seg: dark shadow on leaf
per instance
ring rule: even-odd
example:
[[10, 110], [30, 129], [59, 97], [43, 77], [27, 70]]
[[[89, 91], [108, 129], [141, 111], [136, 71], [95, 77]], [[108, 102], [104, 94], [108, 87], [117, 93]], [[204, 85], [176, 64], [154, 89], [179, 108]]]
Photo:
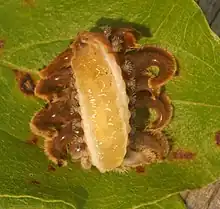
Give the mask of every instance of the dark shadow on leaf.
[[117, 28], [122, 27], [127, 27], [127, 28], [131, 27], [135, 29], [142, 34], [141, 35], [141, 36], [148, 37], [152, 37], [152, 35], [149, 28], [144, 25], [135, 23], [134, 22], [130, 22], [122, 19], [123, 18], [118, 19], [114, 19], [103, 17], [96, 22], [96, 26], [90, 29], [92, 30], [89, 30], [93, 32], [102, 31], [101, 28], [101, 27], [105, 26], [109, 26]]
[[73, 190], [74, 194], [74, 199], [76, 204], [76, 208], [79, 209], [83, 209], [87, 201], [88, 197], [89, 196], [87, 191], [84, 187], [80, 186], [76, 186], [76, 188], [75, 186]]
[[135, 123], [137, 130], [141, 131], [145, 129], [148, 123], [149, 118], [150, 116], [150, 112], [148, 108], [144, 107], [142, 108], [138, 108], [136, 111]]

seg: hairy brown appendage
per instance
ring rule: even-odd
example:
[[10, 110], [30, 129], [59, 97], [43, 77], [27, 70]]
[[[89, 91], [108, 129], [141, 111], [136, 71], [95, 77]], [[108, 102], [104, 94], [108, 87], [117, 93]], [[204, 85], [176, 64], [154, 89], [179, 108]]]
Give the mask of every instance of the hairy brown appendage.
[[81, 117], [78, 111], [79, 104], [77, 98], [76, 99], [77, 94], [76, 90], [74, 86], [74, 79], [71, 66], [70, 68], [71, 49], [68, 48], [65, 52], [62, 53], [55, 59], [47, 67], [40, 71], [40, 75], [41, 79], [36, 85], [35, 94], [39, 97], [44, 99], [48, 101], [48, 104], [41, 110], [35, 114], [31, 121], [30, 125], [32, 132], [45, 138], [45, 147], [44, 145], [45, 152], [49, 159], [60, 166], [65, 165], [67, 156], [67, 145], [74, 140], [81, 140], [83, 135], [83, 131], [81, 127]]
[[127, 154], [125, 158], [123, 166], [132, 167], [143, 166], [154, 163], [159, 163], [165, 160], [170, 152], [171, 150], [171, 146], [170, 141], [167, 137], [163, 132], [154, 132], [148, 131], [140, 132], [140, 131], [135, 133], [135, 140], [132, 141], [128, 148]]
[[40, 77], [41, 79], [36, 86], [35, 95], [43, 99], [45, 99], [49, 102], [53, 100], [55, 100], [62, 97], [63, 98], [67, 97], [68, 100], [68, 95], [71, 91], [69, 90], [74, 91], [74, 89], [70, 89], [71, 82], [75, 82], [71, 80], [73, 80], [72, 71], [70, 64], [72, 54], [72, 50], [69, 48], [63, 52], [54, 59], [49, 65], [39, 72]]
[[[129, 52], [126, 54], [126, 59], [130, 60], [134, 65], [137, 71], [137, 80], [141, 77], [146, 76], [148, 77], [147, 87], [153, 89], [158, 89], [164, 85], [174, 76], [177, 69], [177, 63], [175, 57], [169, 52], [164, 49], [158, 47], [147, 45], [145, 46], [140, 48]], [[156, 66], [160, 69], [158, 75], [154, 76], [153, 75], [149, 77], [149, 73], [147, 69], [152, 66]]]
[[153, 121], [149, 121], [149, 124], [147, 128], [149, 130], [155, 131], [162, 130], [170, 121], [172, 117], [173, 112], [173, 108], [171, 104], [171, 102], [169, 98], [166, 94], [165, 92], [161, 92], [158, 97], [157, 96], [154, 100], [151, 96], [151, 93], [148, 91], [141, 91], [137, 92], [137, 98], [136, 107], [138, 108], [142, 107], [146, 107], [149, 109], [154, 109], [157, 115], [156, 119]]
[[64, 146], [65, 145], [60, 143], [62, 142], [55, 143], [54, 140], [45, 140], [44, 146], [44, 150], [46, 154], [47, 155], [49, 160], [50, 160], [56, 164], [60, 167], [66, 165], [67, 151], [66, 147]]
[[127, 154], [124, 161], [124, 166], [134, 167], [153, 163], [155, 162], [159, 162], [166, 158], [170, 150], [170, 146], [168, 140], [164, 134], [159, 132], [158, 133], [144, 132], [137, 132], [135, 135], [135, 139], [129, 146]]
[[16, 80], [20, 90], [21, 90], [21, 92], [28, 96], [33, 96], [34, 94], [35, 87], [36, 85], [34, 80], [29, 73], [16, 70], [13, 70], [15, 74]]
[[[131, 64], [135, 70], [135, 76], [136, 104], [136, 108], [145, 107], [150, 108], [156, 111], [157, 117], [154, 121], [150, 121], [150, 123], [147, 128], [147, 130], [157, 131], [161, 130], [169, 123], [173, 113], [173, 108], [171, 102], [169, 98], [165, 93], [166, 92], [161, 92], [161, 87], [165, 85], [169, 80], [173, 78], [177, 69], [177, 64], [176, 60], [172, 54], [162, 48], [151, 46], [146, 45], [146, 46], [139, 48], [126, 52], [125, 57], [125, 61]], [[160, 69], [158, 75], [152, 75], [147, 69], [152, 66], [156, 66]]]

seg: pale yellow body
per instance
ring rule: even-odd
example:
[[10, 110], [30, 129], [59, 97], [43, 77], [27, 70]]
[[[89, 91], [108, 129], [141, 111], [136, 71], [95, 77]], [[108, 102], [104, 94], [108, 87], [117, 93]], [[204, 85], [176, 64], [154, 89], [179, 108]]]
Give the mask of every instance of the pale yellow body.
[[86, 32], [79, 35], [77, 40], [72, 46], [74, 55], [71, 62], [73, 71], [74, 71], [78, 93], [79, 102], [81, 109], [81, 114], [85, 138], [90, 156], [92, 164], [98, 168], [102, 172], [113, 170], [121, 165], [124, 159], [128, 142], [128, 136], [130, 129], [129, 123], [130, 113], [128, 109], [128, 100], [125, 83], [122, 77], [121, 70], [116, 60], [115, 54], [111, 52], [108, 43], [101, 34]]

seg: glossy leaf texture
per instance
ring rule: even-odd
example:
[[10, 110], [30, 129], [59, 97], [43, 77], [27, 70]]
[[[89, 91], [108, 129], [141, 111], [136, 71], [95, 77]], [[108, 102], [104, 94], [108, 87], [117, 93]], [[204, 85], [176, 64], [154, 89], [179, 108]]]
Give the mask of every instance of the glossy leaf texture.
[[[30, 208], [35, 206], [45, 208], [109, 209], [115, 209], [160, 208], [157, 204], [161, 203], [161, 208], [169, 208], [163, 201], [169, 205], [171, 201], [181, 203], [171, 196], [176, 194], [180, 191], [199, 187], [216, 180], [220, 177], [219, 161], [220, 157], [220, 147], [216, 146], [215, 134], [220, 128], [220, 95], [219, 91], [220, 87], [219, 79], [220, 73], [220, 40], [210, 30], [201, 11], [193, 0], [146, 0], [135, 0], [123, 1], [105, 0], [88, 1], [78, 0], [73, 1], [31, 0], [0, 0], [0, 122], [0, 138], [1, 142], [0, 155], [0, 177], [1, 181], [0, 194], [0, 204], [16, 208]], [[20, 92], [15, 81], [14, 69], [27, 71], [36, 74], [57, 55], [66, 48], [79, 31], [86, 30], [95, 30], [99, 26], [105, 24], [123, 26], [132, 24], [149, 36], [148, 29], [152, 36], [141, 39], [139, 43], [154, 44], [167, 49], [176, 56], [180, 67], [179, 74], [166, 86], [166, 90], [172, 101], [175, 109], [171, 124], [165, 130], [172, 140], [174, 156], [189, 159], [169, 160], [160, 164], [155, 164], [147, 167], [145, 173], [137, 173], [133, 171], [126, 174], [111, 173], [101, 174], [95, 170], [89, 171], [83, 171], [76, 165], [71, 164], [65, 168], [58, 168], [53, 172], [48, 170], [48, 162], [41, 149], [32, 145], [27, 144], [26, 140], [30, 137], [29, 122], [33, 114], [42, 107], [43, 101], [31, 97], [27, 97]]]

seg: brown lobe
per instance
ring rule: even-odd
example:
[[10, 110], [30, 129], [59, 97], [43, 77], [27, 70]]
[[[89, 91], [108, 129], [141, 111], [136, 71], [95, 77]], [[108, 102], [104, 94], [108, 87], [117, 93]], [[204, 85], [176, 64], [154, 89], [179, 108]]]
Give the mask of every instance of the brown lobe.
[[149, 129], [154, 130], [161, 130], [169, 123], [171, 118], [172, 118], [173, 109], [169, 97], [163, 92], [160, 93], [159, 97], [155, 98], [153, 98], [151, 97], [151, 93], [148, 91], [141, 91], [137, 92], [137, 98], [136, 107], [141, 108], [141, 107], [145, 107], [150, 108], [155, 110], [157, 114], [157, 118], [149, 124]]
[[16, 76], [16, 80], [20, 90], [22, 90], [20, 91], [26, 95], [30, 96], [31, 94], [33, 97], [35, 88], [35, 82], [29, 73], [16, 70], [14, 70], [15, 76]]
[[135, 50], [130, 51], [125, 55], [126, 59], [130, 60], [134, 65], [137, 71], [137, 79], [144, 74], [146, 74], [146, 69], [152, 66], [157, 66], [159, 69], [159, 73], [157, 76], [153, 76], [149, 79], [148, 84], [150, 88], [157, 89], [166, 84], [168, 80], [170, 80], [175, 74], [177, 66], [176, 61], [173, 55], [167, 51], [161, 48], [152, 46], [146, 46], [148, 45], [145, 46]]
[[136, 132], [135, 136], [135, 140], [129, 145], [132, 150], [138, 151], [142, 151], [146, 149], [152, 150], [156, 155], [157, 157], [157, 159], [163, 159], [166, 157], [170, 150], [170, 146], [168, 140], [164, 134], [159, 132], [158, 133], [144, 132]]
[[58, 98], [62, 97], [66, 97], [68, 98], [70, 90], [69, 89], [71, 82], [73, 82], [72, 68], [69, 66], [59, 70], [59, 72], [54, 72], [53, 75], [46, 79], [41, 79], [38, 83], [35, 90], [35, 94], [39, 97], [47, 100], [50, 101], [57, 97]]
[[63, 166], [65, 159], [66, 161], [67, 155], [67, 150], [65, 146], [59, 147], [57, 146], [53, 140], [46, 140], [45, 143], [45, 147], [44, 145], [45, 150], [45, 154], [47, 155], [49, 159], [59, 166]]
[[45, 142], [44, 147], [45, 153], [49, 159], [59, 166], [63, 166], [66, 162], [67, 156], [67, 145], [71, 142], [78, 137], [82, 137], [83, 133], [81, 126], [81, 117], [77, 110], [79, 104], [76, 97], [77, 93], [74, 84], [75, 81], [73, 75], [72, 69], [70, 65], [72, 54], [72, 49], [68, 48], [56, 58], [46, 67], [42, 70], [40, 72], [41, 79], [38, 83], [35, 90], [36, 96], [47, 100], [48, 102], [45, 107], [36, 113], [32, 119], [30, 126], [33, 132], [38, 135], [45, 137]]
[[[53, 140], [48, 140], [46, 141], [45, 152], [52, 161], [58, 164], [58, 166], [63, 166], [63, 161], [65, 161], [67, 157], [67, 145], [72, 141], [78, 137], [83, 135], [83, 131], [81, 127], [77, 128], [79, 129], [74, 129], [72, 123], [68, 123], [66, 126], [62, 127], [58, 134], [59, 135], [51, 139]], [[78, 132], [76, 133], [73, 131], [77, 130]]]
[[65, 125], [66, 124], [71, 121], [74, 124], [79, 124], [81, 121], [81, 117], [79, 113], [77, 112], [72, 112], [75, 110], [71, 110], [71, 105], [70, 101], [59, 101], [54, 103], [50, 103], [47, 108], [44, 108], [37, 112], [31, 122], [34, 127], [42, 132], [44, 132], [47, 137], [49, 133], [49, 137], [55, 135], [56, 131], [61, 132], [58, 134], [63, 134], [63, 130], [67, 131], [64, 135], [68, 135], [70, 131], [72, 134], [72, 128], [75, 126], [72, 126], [70, 122], [69, 127], [68, 125], [69, 129], [68, 132]]
[[45, 108], [39, 111], [35, 116], [35, 122], [34, 122], [39, 128], [44, 129], [50, 128], [51, 126], [56, 127], [56, 126], [60, 126], [66, 122], [67, 122], [74, 118], [75, 117], [70, 114], [70, 105], [66, 102], [64, 102], [60, 101], [62, 102], [51, 103], [47, 109]]

